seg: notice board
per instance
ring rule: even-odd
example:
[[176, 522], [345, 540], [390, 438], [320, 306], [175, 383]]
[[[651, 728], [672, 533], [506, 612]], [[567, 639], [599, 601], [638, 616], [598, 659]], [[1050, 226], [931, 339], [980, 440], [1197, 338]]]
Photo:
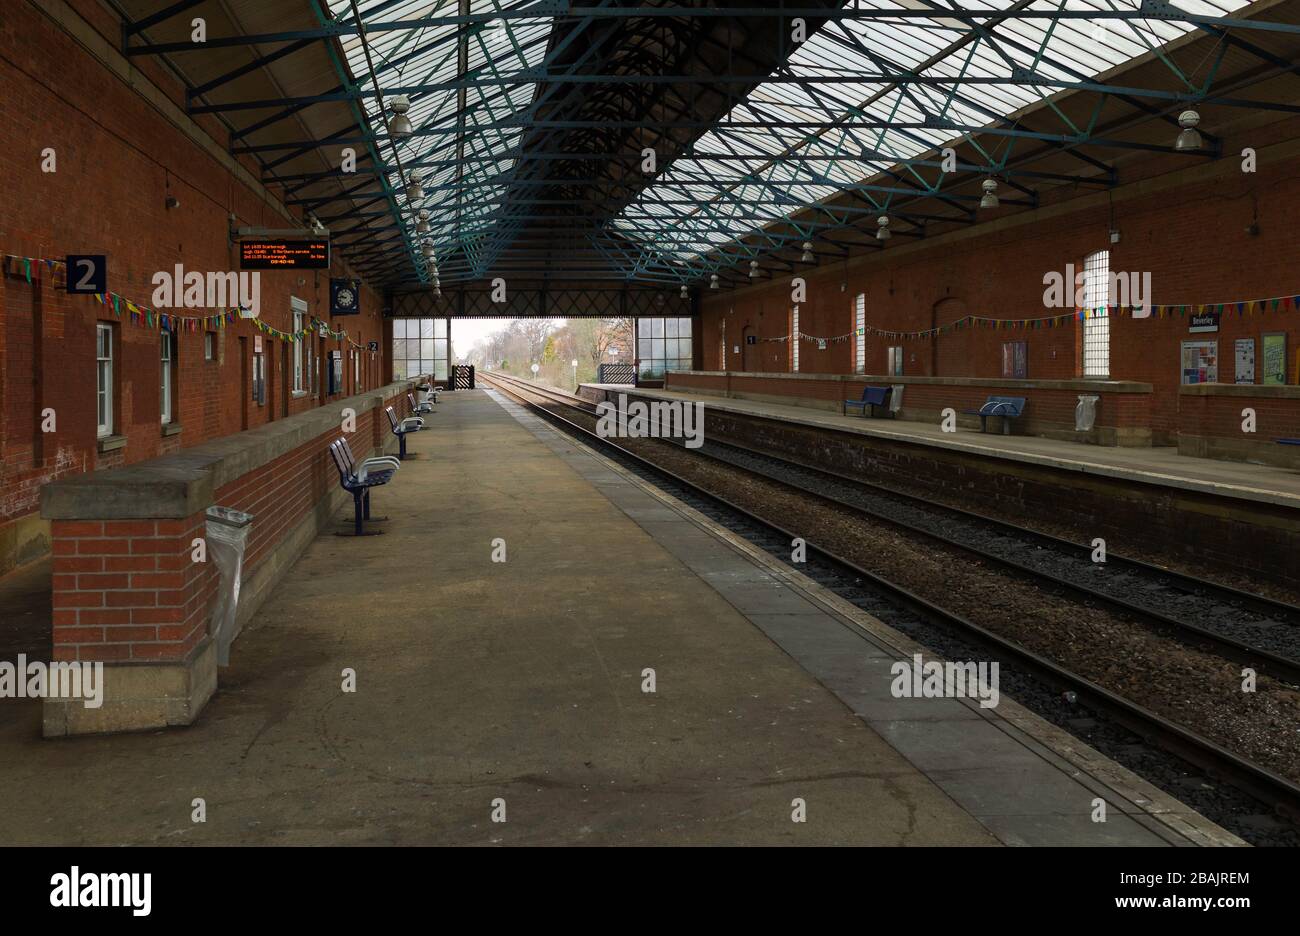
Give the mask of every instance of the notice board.
[[1262, 334], [1262, 343], [1261, 382], [1265, 384], [1286, 384], [1286, 334], [1282, 332]]
[[1218, 383], [1217, 367], [1217, 340], [1189, 340], [1182, 342], [1181, 357], [1181, 384]]
[[1240, 384], [1251, 384], [1255, 383], [1256, 363], [1256, 353], [1255, 340], [1251, 338], [1235, 340], [1235, 383]]

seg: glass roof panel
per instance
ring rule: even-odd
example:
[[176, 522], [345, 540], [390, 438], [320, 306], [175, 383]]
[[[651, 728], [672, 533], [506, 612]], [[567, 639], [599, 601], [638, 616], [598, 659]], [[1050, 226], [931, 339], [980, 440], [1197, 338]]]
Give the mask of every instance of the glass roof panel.
[[[416, 246], [415, 210], [429, 211], [430, 237], [439, 256], [459, 245], [459, 232], [481, 229], [485, 220], [498, 212], [508, 187], [506, 183], [523, 130], [521, 118], [535, 97], [535, 83], [473, 85], [463, 91], [465, 112], [461, 112], [462, 90], [448, 87], [411, 94], [408, 115], [417, 133], [396, 144], [404, 168], [420, 170], [425, 196], [414, 205], [409, 202], [386, 140], [376, 144], [381, 163], [388, 168], [384, 181], [398, 207], [411, 245]], [[542, 0], [510, 3], [499, 0], [470, 0], [470, 13], [479, 14], [539, 7], [538, 18], [514, 18], [471, 25], [466, 48], [467, 77], [498, 78], [540, 66], [546, 54], [553, 20]], [[369, 33], [366, 38], [381, 88], [457, 82], [459, 71], [458, 24], [441, 24]], [[389, 22], [459, 15], [459, 0], [358, 0], [362, 21]], [[360, 36], [348, 35], [340, 38], [351, 73], [366, 92], [373, 89]], [[370, 124], [380, 134], [387, 132], [382, 103], [369, 95], [361, 101]], [[333, 3], [349, 22], [352, 17], [347, 3]], [[412, 257], [419, 269], [425, 264], [417, 249]]]
[[[1010, 82], [1013, 68], [1031, 69], [1050, 81], [1086, 81], [1155, 50], [1195, 27], [1178, 21], [1098, 18], [964, 19], [956, 0], [857, 0], [856, 7], [885, 11], [935, 10], [934, 18], [831, 19], [796, 49], [769, 81], [757, 87], [693, 147], [696, 157], [676, 159], [611, 225], [657, 255], [688, 261], [700, 259], [699, 241], [715, 245], [756, 232], [769, 216], [775, 220], [879, 174], [899, 159], [912, 158], [966, 135], [941, 126], [911, 126], [942, 119], [978, 128], [1043, 101], [1061, 88]], [[1142, 0], [1032, 0], [1027, 9], [1046, 12], [1138, 11]], [[1228, 16], [1248, 5], [1248, 0], [1179, 0], [1177, 6], [1193, 14]], [[726, 126], [767, 121], [851, 124], [819, 128]], [[1018, 0], [978, 0], [979, 9], [1012, 10]], [[861, 196], [881, 210], [888, 209], [890, 194], [863, 191]], [[806, 77], [862, 79], [850, 82], [795, 84], [783, 82]], [[709, 160], [698, 154], [750, 154], [754, 160]], [[889, 81], [890, 76], [947, 79], [933, 83]], [[962, 79], [1000, 79], [1004, 82], [958, 84]], [[863, 159], [864, 148], [885, 154], [883, 158]], [[739, 201], [745, 210], [728, 213], [726, 206]], [[694, 226], [704, 235], [696, 239], [685, 233]], [[708, 185], [681, 185], [709, 179]], [[1170, 72], [1171, 88], [1180, 80]]]

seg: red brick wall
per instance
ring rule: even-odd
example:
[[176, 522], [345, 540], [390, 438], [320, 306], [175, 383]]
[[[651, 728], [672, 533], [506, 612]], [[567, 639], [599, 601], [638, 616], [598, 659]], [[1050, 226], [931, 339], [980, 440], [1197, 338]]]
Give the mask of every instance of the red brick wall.
[[[886, 330], [917, 331], [945, 324], [967, 314], [1008, 319], [1041, 318], [1068, 310], [1044, 309], [1043, 274], [1081, 266], [1088, 253], [1107, 248], [1112, 271], [1150, 272], [1154, 303], [1201, 304], [1300, 294], [1300, 278], [1294, 258], [1294, 216], [1300, 205], [1300, 180], [1293, 157], [1269, 156], [1264, 146], [1300, 136], [1296, 122], [1290, 121], [1241, 133], [1224, 133], [1225, 158], [1201, 170], [1203, 162], [1165, 155], [1126, 164], [1111, 209], [1104, 198], [1071, 189], [1044, 196], [1044, 208], [1031, 223], [1011, 223], [1018, 209], [1007, 207], [980, 213], [980, 222], [965, 232], [949, 232], [934, 224], [932, 237], [917, 241], [896, 237], [882, 250], [849, 262], [797, 268], [807, 282], [808, 300], [801, 311], [801, 331], [829, 338], [851, 332], [853, 297], [865, 292], [867, 324]], [[888, 346], [904, 346], [907, 375], [1001, 377], [1001, 343], [1027, 340], [1029, 379], [1069, 379], [1080, 375], [1077, 327], [1071, 322], [1062, 328], [961, 330], [930, 339], [896, 339], [867, 335], [866, 373], [884, 373]], [[747, 327], [763, 338], [787, 335], [790, 279], [784, 275], [758, 286], [703, 294], [701, 327], [704, 370], [717, 370], [720, 321], [726, 319], [727, 370], [788, 371], [788, 353], [783, 343], [761, 343], [745, 352], [742, 335]], [[1180, 341], [1210, 336], [1188, 334], [1186, 319], [1112, 320], [1111, 378], [1153, 383], [1152, 428], [1170, 440], [1177, 424]], [[1269, 331], [1288, 331], [1288, 379], [1292, 379], [1300, 333], [1300, 312], [1239, 317], [1226, 313], [1218, 337], [1222, 380], [1232, 381], [1232, 340]], [[851, 373], [851, 341], [820, 351], [805, 341], [801, 350], [801, 371]], [[1245, 145], [1262, 149], [1258, 173], [1242, 174], [1239, 153]], [[1121, 242], [1108, 243], [1111, 225], [1121, 230]], [[1260, 232], [1253, 237], [1245, 228], [1257, 220]]]
[[[965, 386], [953, 384], [906, 384], [903, 395], [904, 416], [936, 418], [948, 406], [960, 412], [979, 408], [990, 395], [1025, 396], [1029, 401], [1023, 418], [1016, 422], [1019, 431], [1073, 430], [1075, 410], [1081, 390], [1042, 388], [1025, 389], [1010, 382], [1003, 386]], [[744, 396], [784, 397], [828, 403], [838, 409], [842, 400], [860, 398], [866, 386], [888, 383], [888, 377], [841, 381], [776, 377], [674, 373], [669, 375], [667, 389], [688, 391], [695, 388]], [[1144, 427], [1148, 422], [1151, 393], [1098, 392], [1102, 399], [1097, 411], [1096, 426], [1106, 428]], [[993, 427], [1001, 427], [996, 419]]]
[[[1300, 400], [1230, 395], [1180, 395], [1179, 434], [1253, 442], [1276, 448], [1275, 438], [1300, 438]], [[1246, 408], [1254, 409], [1256, 430], [1253, 435], [1242, 431], [1243, 416], [1242, 411]]]
[[206, 629], [205, 608], [215, 589], [215, 570], [191, 561], [192, 541], [205, 533], [202, 513], [182, 520], [53, 521], [53, 659], [98, 661], [181, 659], [200, 641]]
[[[52, 521], [53, 557], [54, 659], [63, 660], [180, 660], [204, 637], [219, 580], [214, 562], [194, 563], [191, 558], [194, 538], [205, 536], [205, 515], [201, 512], [182, 520]], [[242, 569], [245, 583], [286, 535], [324, 499], [338, 490], [338, 475], [327, 447], [341, 432], [334, 428], [219, 488], [214, 503], [254, 514]], [[360, 412], [350, 443], [358, 458], [382, 446], [390, 432], [382, 410]], [[404, 390], [386, 400], [402, 415], [406, 407]]]
[[[0, 18], [0, 83], [4, 88], [0, 137], [6, 153], [4, 186], [0, 186], [0, 254], [58, 259], [70, 253], [107, 254], [110, 290], [152, 308], [153, 274], [181, 264], [186, 271], [237, 271], [238, 256], [227, 240], [231, 213], [240, 226], [290, 227], [298, 225], [178, 129], [32, 4], [12, 3]], [[0, 528], [35, 511], [40, 485], [67, 474], [131, 463], [241, 430], [241, 400], [250, 393], [241, 378], [238, 338], [261, 334], [243, 320], [219, 332], [219, 360], [203, 360], [203, 332], [179, 334], [175, 415], [181, 434], [163, 437], [160, 424], [159, 331], [120, 320], [90, 297], [68, 296], [49, 270], [34, 270], [32, 283], [17, 268], [0, 280]], [[306, 300], [309, 314], [328, 320], [329, 277], [352, 274], [336, 253], [331, 271], [277, 271], [261, 273], [262, 320], [281, 331], [292, 331], [289, 296]], [[116, 324], [116, 432], [128, 438], [125, 448], [100, 456], [96, 443], [94, 340], [97, 319]], [[269, 402], [249, 407], [249, 429], [282, 416], [281, 342], [264, 336]], [[375, 339], [384, 350], [380, 294], [367, 287], [362, 290], [362, 314], [333, 321], [362, 345]], [[114, 46], [120, 45], [120, 25], [106, 4], [76, 0], [71, 5]], [[156, 58], [138, 57], [131, 62], [172, 100], [184, 107], [184, 89]], [[331, 339], [323, 347], [344, 352], [344, 397], [356, 393], [348, 345]], [[361, 368], [370, 388], [382, 384], [388, 370], [382, 354]], [[205, 115], [197, 120], [223, 151], [229, 147], [223, 124]], [[57, 411], [57, 433], [41, 434], [38, 413], [47, 406]], [[320, 396], [290, 397], [288, 411], [291, 415], [324, 402]], [[57, 172], [41, 172], [41, 150], [55, 149]], [[179, 208], [164, 208], [168, 191], [180, 200]], [[242, 164], [258, 177], [257, 165], [247, 156]]]

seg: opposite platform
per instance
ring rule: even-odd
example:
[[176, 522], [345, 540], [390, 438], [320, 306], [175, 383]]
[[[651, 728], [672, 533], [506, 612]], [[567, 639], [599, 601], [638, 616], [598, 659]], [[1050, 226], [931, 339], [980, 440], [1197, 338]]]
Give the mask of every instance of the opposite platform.
[[[944, 432], [938, 422], [873, 418], [860, 415], [842, 415], [790, 404], [722, 396], [696, 391], [681, 391], [594, 383], [582, 385], [589, 399], [604, 399], [608, 394], [629, 393], [652, 399], [697, 401], [716, 411], [771, 418], [799, 425], [858, 433], [869, 437], [933, 446], [976, 455], [1100, 476], [1300, 509], [1300, 472], [1287, 468], [1180, 455], [1174, 446], [1140, 447], [1099, 446], [1035, 436], [1007, 435], [958, 427], [955, 432]], [[990, 420], [996, 430], [1000, 421]]]

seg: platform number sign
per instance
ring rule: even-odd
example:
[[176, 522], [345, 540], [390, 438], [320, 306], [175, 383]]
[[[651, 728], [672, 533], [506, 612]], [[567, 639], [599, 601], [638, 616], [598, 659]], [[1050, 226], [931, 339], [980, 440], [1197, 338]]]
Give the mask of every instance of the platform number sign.
[[65, 259], [66, 283], [66, 291], [75, 294], [102, 294], [107, 292], [107, 255], [67, 255]]

